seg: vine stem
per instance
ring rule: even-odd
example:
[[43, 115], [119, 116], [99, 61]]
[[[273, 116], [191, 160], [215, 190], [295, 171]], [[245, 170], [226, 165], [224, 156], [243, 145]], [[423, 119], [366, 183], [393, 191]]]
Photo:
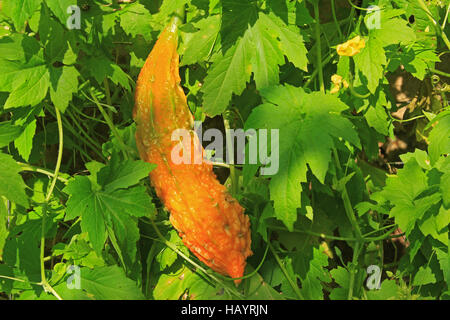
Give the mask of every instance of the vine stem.
[[[42, 168], [36, 166], [30, 165], [26, 163], [17, 162], [17, 163], [21, 168], [22, 172], [23, 171], [35, 172], [44, 174], [50, 177], [54, 177], [54, 173]], [[68, 183], [68, 180], [60, 176], [58, 176], [57, 179], [66, 184]]]
[[[391, 233], [397, 228], [396, 225], [389, 226], [383, 227], [377, 230], [372, 231], [363, 236], [360, 242], [370, 242], [383, 240], [389, 238], [396, 238], [404, 236], [404, 234], [392, 235]], [[355, 242], [360, 241], [356, 238], [335, 236], [333, 236], [321, 233], [313, 232], [312, 231], [295, 229], [289, 230], [284, 227], [268, 225], [267, 227], [272, 230], [287, 231], [295, 233], [300, 233], [318, 237], [330, 240], [334, 240], [351, 242]], [[394, 227], [384, 234], [376, 237], [367, 237], [367, 235], [375, 233], [390, 228], [390, 227]]]
[[217, 162], [211, 161], [211, 163], [213, 166], [220, 167], [228, 168], [229, 169], [230, 167], [231, 166], [226, 163]]
[[[319, 68], [316, 68], [312, 73], [310, 77], [308, 79], [303, 86], [304, 87], [308, 87], [312, 80], [316, 77], [319, 72]], [[328, 63], [335, 55], [336, 54], [329, 54], [321, 63], [321, 65]]]
[[[356, 219], [346, 187], [347, 186], [343, 186], [341, 194], [346, 214], [356, 234], [356, 238], [357, 242], [360, 242], [364, 240], [363, 236], [358, 223], [357, 223]], [[333, 148], [333, 154], [336, 166], [336, 167], [340, 172], [342, 169], [340, 163], [338, 154], [336, 148]], [[337, 176], [334, 177], [335, 181], [336, 183], [337, 181]]]
[[444, 20], [442, 25], [441, 28], [443, 30], [445, 29], [446, 23], [449, 15], [450, 9], [450, 3], [447, 8], [445, 18], [442, 20]]
[[324, 80], [323, 72], [322, 67], [322, 63], [321, 50], [322, 52], [321, 43], [321, 34], [320, 25], [319, 8], [318, 1], [314, 1], [314, 13], [316, 22], [315, 25], [315, 35], [317, 46], [317, 66], [319, 74], [319, 80], [320, 88], [323, 93], [325, 93]]
[[[106, 100], [108, 105], [112, 105], [112, 101], [111, 96], [109, 82], [107, 78], [108, 77], [105, 77], [103, 82], [104, 84]], [[110, 118], [112, 117], [112, 113], [110, 109], [108, 109], [108, 114]]]
[[328, 235], [321, 233], [314, 232], [312, 231], [295, 229], [289, 230], [287, 228], [283, 227], [268, 225], [267, 227], [272, 230], [287, 231], [298, 233], [306, 234], [319, 237], [322, 238], [331, 240], [346, 241], [354, 241], [358, 240], [356, 238], [352, 238], [335, 236]]
[[364, 94], [358, 94], [360, 93], [356, 92], [353, 86], [353, 76], [351, 72], [349, 72], [349, 83], [348, 83], [350, 91], [352, 95], [358, 98], [364, 99], [369, 97], [371, 94], [370, 92], [363, 95]]
[[331, 0], [331, 8], [334, 22], [336, 26], [338, 33], [339, 33], [340, 41], [342, 41], [343, 37], [342, 30], [341, 32], [340, 26], [337, 19], [335, 7], [335, 0]]
[[41, 230], [40, 253], [41, 281], [40, 283], [43, 287], [46, 292], [51, 292], [57, 299], [62, 300], [61, 296], [57, 293], [53, 287], [48, 283], [45, 272], [45, 223], [48, 204], [50, 200], [54, 190], [57, 181], [62, 160], [63, 150], [63, 128], [61, 116], [59, 109], [55, 108], [56, 115], [58, 128], [59, 138], [59, 145], [58, 152], [57, 161], [51, 184], [47, 193], [43, 207], [42, 214], [42, 226]]
[[177, 28], [184, 20], [185, 16], [185, 7], [184, 5], [180, 7], [174, 12], [173, 22]]
[[388, 114], [389, 118], [393, 121], [402, 123], [407, 122], [413, 121], [419, 119], [427, 117], [424, 115], [415, 116], [415, 117], [407, 119], [397, 119], [393, 117], [389, 112]]
[[353, 297], [353, 289], [355, 280], [355, 276], [356, 272], [355, 268], [357, 260], [358, 260], [360, 243], [356, 241], [353, 253], [352, 263], [352, 267], [350, 271], [349, 284], [348, 300], [351, 300]]
[[365, 237], [366, 237], [375, 233], [381, 231], [391, 228], [396, 228], [399, 226], [396, 224], [392, 224], [390, 225], [384, 226], [376, 230], [371, 231], [363, 235]]
[[26, 283], [34, 284], [38, 285], [41, 285], [41, 283], [32, 282], [27, 280], [22, 279], [8, 276], [0, 275], [0, 278], [2, 278], [15, 281]]
[[445, 77], [449, 77], [450, 79], [450, 74], [433, 68], [430, 68], [430, 71], [434, 73]]
[[[355, 277], [355, 268], [359, 255], [359, 250], [361, 245], [365, 239], [364, 239], [358, 223], [355, 216], [347, 190], [345, 184], [342, 188], [341, 195], [343, 201], [346, 214], [349, 220], [356, 235], [357, 240], [353, 249], [352, 267], [350, 271], [349, 285], [348, 300], [352, 299], [353, 295], [353, 289]], [[338, 154], [336, 148], [333, 148], [333, 155], [335, 162], [337, 171], [341, 172], [342, 170], [340, 163]], [[337, 172], [333, 179], [337, 184]]]
[[270, 243], [270, 241], [268, 241], [268, 245], [278, 264], [283, 273], [294, 291], [299, 299], [301, 300], [305, 300], [299, 289], [297, 284], [292, 280], [282, 262], [280, 258], [273, 247]]

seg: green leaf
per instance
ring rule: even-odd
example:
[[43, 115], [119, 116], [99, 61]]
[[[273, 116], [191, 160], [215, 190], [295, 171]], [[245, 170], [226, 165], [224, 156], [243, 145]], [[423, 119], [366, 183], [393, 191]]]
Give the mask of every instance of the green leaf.
[[16, 89], [30, 81], [30, 79], [34, 77], [36, 73], [42, 73], [46, 68], [43, 51], [36, 39], [22, 35], [14, 35], [10, 38], [2, 39], [0, 41], [0, 48], [4, 53], [0, 59], [0, 71], [3, 75], [0, 79], [0, 90], [10, 92]]
[[399, 294], [400, 288], [396, 283], [394, 280], [384, 280], [381, 284], [381, 285], [380, 289], [376, 290], [370, 290], [366, 292], [367, 296], [369, 300], [392, 300], [397, 298]]
[[432, 166], [430, 165], [430, 161], [429, 156], [426, 151], [420, 150], [421, 149], [417, 149], [412, 153], [408, 153], [400, 155], [401, 160], [405, 163], [409, 162], [411, 158], [412, 159], [415, 159], [421, 168], [425, 169], [426, 170], [431, 170]]
[[208, 283], [204, 278], [193, 272], [188, 268], [182, 265], [181, 267], [169, 273], [161, 274], [157, 282], [153, 291], [153, 295], [156, 300], [175, 300], [183, 298], [191, 300], [217, 299], [229, 299], [229, 296], [222, 291], [221, 288], [216, 288]]
[[[437, 209], [426, 212], [422, 220], [418, 223], [420, 231], [426, 236], [430, 235], [437, 240], [441, 241], [443, 243], [448, 247], [448, 239], [449, 241], [448, 232], [448, 228], [447, 228], [450, 223], [450, 210], [443, 209], [445, 208], [441, 206], [439, 212]], [[441, 198], [439, 193], [434, 193], [434, 199], [428, 200], [430, 203], [430, 205], [437, 203]], [[424, 199], [431, 198], [432, 197], [428, 197]]]
[[110, 78], [114, 84], [118, 85], [119, 84], [125, 89], [128, 91], [131, 91], [131, 87], [130, 87], [128, 75], [116, 64], [112, 64], [111, 66], [113, 70], [111, 75], [108, 75], [108, 78]]
[[71, 220], [79, 217], [86, 208], [88, 204], [93, 196], [91, 190], [91, 183], [88, 177], [84, 176], [78, 176], [68, 183], [68, 185], [62, 190], [66, 193], [71, 195], [67, 203], [67, 208], [66, 212], [65, 221]]
[[419, 270], [414, 277], [414, 279], [412, 285], [415, 286], [419, 286], [428, 284], [432, 283], [436, 283], [436, 279], [430, 267], [427, 266], [426, 268], [422, 267], [419, 268]]
[[442, 154], [450, 154], [450, 114], [446, 114], [445, 116], [439, 118], [436, 123], [429, 136], [429, 153], [432, 166], [438, 159]]
[[221, 57], [217, 60], [213, 64], [206, 78], [202, 88], [204, 109], [205, 113], [212, 117], [221, 113], [226, 109], [231, 99], [233, 93], [239, 95], [244, 90], [246, 82], [249, 81], [251, 73], [251, 62], [250, 64], [251, 54], [248, 44], [250, 35], [247, 31], [242, 38]]
[[333, 183], [333, 188], [339, 192], [342, 192], [345, 187], [347, 184], [352, 178], [355, 174], [357, 172], [353, 172], [349, 174], [342, 178], [334, 184]]
[[373, 128], [380, 133], [386, 136], [389, 134], [389, 127], [388, 129], [389, 123], [387, 113], [382, 105], [377, 103], [377, 105], [375, 106], [369, 106], [364, 116], [366, 119], [369, 126]]
[[91, 295], [97, 300], [141, 300], [145, 298], [135, 282], [127, 277], [122, 269], [116, 266], [105, 266], [103, 267], [97, 267], [93, 269], [85, 268], [80, 268], [81, 285], [81, 289]]
[[[285, 297], [272, 287], [267, 281], [260, 273], [257, 273], [249, 279], [248, 279], [243, 283], [246, 299], [253, 300], [285, 300]], [[253, 272], [253, 268], [249, 267], [248, 266], [249, 272]]]
[[[311, 258], [307, 260], [302, 262], [302, 264], [306, 262], [307, 265], [302, 268], [300, 276], [302, 286], [300, 291], [305, 299], [310, 300], [316, 300], [323, 299], [323, 291], [322, 282], [330, 282], [330, 277], [326, 269], [328, 265], [328, 258], [326, 254], [317, 248], [313, 248]], [[303, 258], [299, 253], [297, 261]]]
[[[38, 241], [32, 236], [26, 232], [22, 232], [18, 237], [16, 233], [12, 236], [15, 230], [11, 230], [10, 234], [5, 243], [3, 250], [3, 262], [0, 266], [5, 266], [11, 268], [11, 272], [10, 275], [16, 278], [22, 279], [34, 282], [40, 281], [39, 250]], [[23, 288], [32, 289], [29, 283], [23, 283], [15, 281], [14, 288]], [[0, 282], [1, 285], [3, 278]]]
[[[297, 218], [297, 210], [301, 205], [301, 182], [306, 182], [307, 164], [311, 169], [312, 173], [323, 183], [331, 160], [331, 150], [334, 145], [333, 139], [341, 138], [360, 148], [360, 143], [351, 122], [339, 114], [349, 108], [336, 97], [317, 92], [306, 94], [303, 89], [290, 86], [279, 86], [265, 89], [261, 91], [262, 96], [269, 102], [254, 108], [245, 125], [246, 128], [267, 129], [274, 129], [279, 130], [279, 170], [277, 174], [271, 177], [270, 186], [270, 197], [274, 202], [275, 214], [277, 218], [283, 221], [288, 228], [292, 230], [293, 224]], [[314, 145], [310, 141], [315, 141]]]
[[[215, 55], [215, 61], [206, 77], [202, 91], [204, 95], [204, 110], [209, 116], [214, 116], [223, 112], [227, 107], [233, 93], [237, 95], [241, 94], [253, 71], [257, 89], [261, 89], [279, 83], [279, 65], [284, 64], [284, 54], [299, 68], [305, 70], [307, 65], [306, 50], [303, 39], [298, 30], [293, 27], [289, 28], [279, 19], [275, 15], [268, 16], [261, 12], [258, 19], [247, 24], [245, 31], [240, 31], [241, 36], [236, 40], [236, 44], [229, 48], [223, 56]], [[229, 37], [231, 36], [222, 28], [221, 35]], [[237, 6], [233, 1], [228, 0], [227, 2]], [[236, 26], [236, 30], [244, 27], [239, 24], [240, 27]], [[244, 5], [248, 6], [252, 7], [251, 3]]]
[[3, 249], [5, 242], [6, 239], [8, 235], [7, 225], [8, 223], [7, 217], [8, 219], [8, 211], [5, 205], [5, 201], [0, 196], [0, 261], [2, 261]]
[[[397, 4], [401, 4], [401, 7], [405, 9], [405, 16], [407, 17], [414, 16], [414, 23], [412, 27], [418, 34], [425, 31], [428, 27], [429, 31], [426, 33], [430, 33], [426, 37], [426, 42], [424, 39], [420, 39], [429, 45], [436, 44], [436, 39], [432, 40], [431, 38], [435, 36], [436, 31], [433, 23], [429, 17], [427, 12], [421, 7], [418, 0], [396, 0]], [[432, 4], [438, 1], [432, 1], [427, 6], [430, 11], [432, 15], [435, 19], [439, 16], [439, 6]]]
[[385, 186], [385, 183], [387, 176], [386, 172], [374, 166], [363, 160], [359, 160], [358, 164], [364, 176], [369, 179], [374, 188], [380, 188]]
[[400, 57], [400, 61], [396, 64], [396, 68], [399, 62], [404, 66], [405, 70], [409, 72], [413, 75], [420, 80], [423, 80], [428, 71], [429, 67], [434, 67], [434, 62], [440, 62], [439, 58], [435, 51], [435, 50], [425, 47], [422, 45], [414, 45], [411, 49], [406, 52], [402, 53]]
[[166, 17], [171, 16], [175, 11], [181, 7], [182, 7], [189, 1], [187, 0], [173, 0], [171, 1], [163, 1], [159, 10], [159, 15]]
[[147, 176], [152, 166], [141, 161], [127, 161], [119, 164], [114, 155], [109, 165], [101, 168], [90, 167], [99, 169], [98, 173], [94, 171], [93, 176], [97, 176], [98, 186], [92, 183], [90, 177], [79, 176], [69, 182], [64, 191], [70, 195], [67, 205], [66, 216], [65, 220], [70, 220], [82, 216], [81, 225], [82, 231], [87, 233], [95, 251], [100, 255], [108, 234], [115, 248], [125, 263], [130, 264], [134, 261], [136, 253], [136, 241], [140, 238], [136, 217], [148, 216], [155, 213], [155, 209], [146, 191], [145, 187], [141, 186], [129, 187], [136, 184], [141, 179]]
[[33, 72], [28, 80], [21, 85], [17, 87], [12, 91], [5, 104], [4, 108], [6, 109], [10, 108], [30, 105], [34, 106], [43, 100], [47, 93], [48, 88], [50, 83], [48, 69], [44, 66], [40, 66], [35, 68], [34, 68]]
[[23, 157], [24, 160], [28, 161], [33, 145], [33, 140], [35, 135], [36, 127], [36, 121], [35, 119], [26, 125], [26, 126], [24, 130], [20, 136], [14, 141], [14, 144], [18, 150], [19, 154]]
[[228, 51], [230, 47], [236, 44], [239, 38], [244, 38], [248, 28], [254, 25], [258, 17], [257, 0], [251, 0], [244, 1], [236, 0], [222, 0], [222, 17], [220, 35], [221, 33], [222, 47], [224, 51]]
[[[159, 267], [162, 272], [166, 267], [168, 267], [172, 266], [175, 261], [177, 260], [178, 254], [170, 248], [165, 245], [160, 246], [162, 247], [161, 251], [156, 255], [155, 260], [159, 263]], [[176, 230], [171, 230], [170, 232], [169, 230], [170, 238], [167, 240], [170, 242], [177, 245], [183, 246], [183, 243]]]
[[105, 264], [104, 260], [97, 255], [93, 250], [89, 243], [86, 239], [88, 235], [85, 233], [81, 233], [73, 236], [71, 239], [69, 244], [60, 243], [56, 244], [53, 248], [53, 256], [63, 255], [63, 259], [71, 261], [76, 265], [80, 265], [88, 267], [93, 268], [97, 266], [104, 266]]
[[3, 9], [6, 14], [11, 17], [14, 23], [15, 28], [20, 31], [24, 30], [25, 23], [39, 7], [42, 1], [38, 0], [3, 0]]
[[99, 254], [102, 249], [107, 236], [106, 233], [105, 221], [103, 213], [96, 202], [95, 195], [92, 191], [91, 187], [91, 183], [87, 177], [83, 176], [79, 176], [72, 180], [63, 191], [71, 195], [67, 203], [67, 207], [65, 221], [70, 220], [80, 216], [82, 217], [81, 226], [82, 230], [88, 233], [90, 242], [91, 242], [95, 251]]
[[254, 49], [252, 53], [252, 68], [254, 75], [256, 86], [259, 89], [277, 84], [279, 81], [279, 65], [284, 64], [284, 58], [279, 47], [278, 42], [276, 38], [277, 34], [272, 31], [265, 21], [269, 20], [265, 15], [261, 13], [259, 18], [253, 27], [249, 29], [250, 35], [250, 40]]
[[72, 13], [67, 12], [69, 7], [73, 5], [77, 6], [77, 0], [46, 0], [46, 4], [59, 20], [65, 26], [69, 17]]
[[307, 50], [304, 44], [303, 37], [297, 27], [292, 26], [288, 26], [282, 21], [273, 15], [268, 16], [261, 14], [260, 18], [263, 24], [267, 24], [273, 31], [278, 37], [280, 41], [280, 48], [289, 60], [298, 68], [304, 71], [307, 71], [307, 66], [308, 62], [307, 55]]
[[98, 173], [98, 183], [104, 186], [104, 190], [107, 192], [111, 192], [123, 188], [127, 188], [138, 183], [142, 179], [148, 176], [149, 172], [157, 166], [140, 160], [135, 161], [131, 160], [127, 160], [119, 163], [118, 162], [114, 162], [110, 165], [101, 169]]
[[115, 84], [119, 84], [123, 86], [126, 90], [130, 91], [131, 90], [128, 77], [126, 73], [116, 64], [103, 56], [99, 56], [97, 57], [92, 57], [88, 58], [84, 63], [84, 70], [90, 73], [93, 78], [100, 84], [103, 85], [104, 78], [110, 78]]
[[18, 55], [9, 57], [4, 60], [0, 58], [0, 72], [3, 74], [0, 78], [0, 90], [11, 92], [4, 106], [5, 109], [13, 107], [17, 107], [31, 105], [35, 105], [42, 101], [46, 95], [49, 85], [49, 75], [45, 61], [43, 57], [43, 50], [39, 49], [39, 45], [35, 39], [24, 36], [15, 36], [11, 42], [6, 42], [4, 46], [9, 53], [9, 50], [15, 50]]
[[400, 44], [400, 43], [405, 45], [415, 41], [416, 37], [414, 30], [407, 26], [408, 21], [399, 18], [395, 18], [387, 20], [382, 18], [380, 24], [381, 28], [372, 30], [370, 35], [371, 39], [368, 41], [372, 41], [372, 37], [374, 37], [381, 41], [384, 46], [395, 44]]
[[136, 2], [128, 5], [120, 12], [120, 25], [125, 32], [126, 33], [132, 36], [141, 35], [147, 40], [150, 40], [152, 28], [151, 29], [150, 21], [152, 20], [152, 16], [148, 10], [141, 4]]
[[65, 111], [69, 103], [72, 99], [72, 95], [78, 90], [78, 78], [79, 74], [76, 68], [72, 66], [63, 66], [62, 68], [58, 68], [50, 67], [50, 80], [51, 84], [50, 89], [50, 96], [53, 103], [61, 112]]
[[43, 9], [41, 15], [39, 26], [39, 31], [40, 41], [44, 48], [44, 55], [46, 59], [49, 63], [53, 63], [57, 61], [62, 61], [64, 54], [68, 48], [67, 35], [64, 30], [60, 23], [55, 20], [50, 18], [48, 11]]
[[450, 208], [450, 172], [446, 172], [441, 178], [440, 188], [445, 207]]
[[189, 38], [185, 44], [185, 47], [181, 65], [188, 65], [197, 63], [207, 59], [210, 54], [218, 36], [218, 33], [220, 29], [220, 15], [214, 15], [198, 21], [193, 25], [200, 30], [196, 32]]
[[387, 62], [385, 53], [382, 42], [376, 38], [371, 38], [366, 42], [366, 46], [356, 55], [353, 58], [355, 62], [355, 67], [360, 70], [367, 80], [367, 86], [370, 92], [374, 93], [378, 87], [379, 82], [383, 75], [383, 67]]
[[3, 121], [5, 122], [0, 122], [0, 148], [3, 147], [7, 146], [8, 144], [19, 136], [21, 135], [23, 129], [19, 126], [12, 125], [10, 121]]
[[[15, 33], [7, 37], [0, 39], [0, 51], [2, 52], [2, 56], [0, 58], [6, 62], [15, 61], [20, 61], [24, 63], [28, 62], [29, 60], [33, 60], [33, 56], [36, 55], [39, 60], [42, 61], [42, 53], [40, 45], [38, 41], [34, 38], [27, 35]], [[8, 79], [8, 83], [10, 79], [14, 79], [14, 77]]]
[[[404, 168], [398, 171], [398, 175], [389, 177], [386, 182], [386, 186], [380, 193], [374, 194], [374, 199], [381, 196], [381, 200], [387, 201], [391, 204], [392, 208], [390, 215], [404, 232], [408, 236], [413, 234], [414, 227], [417, 225], [424, 236], [432, 235], [431, 236], [447, 245], [448, 241], [448, 231], [446, 228], [450, 221], [448, 217], [448, 210], [440, 205], [443, 198], [442, 192], [438, 192], [440, 188], [439, 183], [445, 185], [445, 175], [442, 175], [436, 168], [432, 168], [425, 152], [417, 149], [416, 152], [400, 156], [405, 163]], [[423, 169], [427, 170], [426, 174]]]
[[348, 296], [349, 284], [349, 279], [350, 275], [348, 271], [344, 268], [339, 266], [335, 269], [332, 269], [330, 272], [333, 278], [338, 285], [340, 285], [340, 288], [335, 288], [331, 291], [330, 298], [333, 300], [347, 300]]
[[437, 247], [436, 252], [437, 258], [439, 262], [439, 264], [444, 276], [444, 280], [447, 284], [447, 288], [448, 287], [450, 286], [450, 253], [438, 248]]
[[25, 207], [28, 207], [28, 198], [25, 192], [26, 185], [23, 181], [19, 173], [21, 170], [20, 166], [14, 160], [11, 156], [0, 152], [0, 196], [4, 196], [9, 200]]

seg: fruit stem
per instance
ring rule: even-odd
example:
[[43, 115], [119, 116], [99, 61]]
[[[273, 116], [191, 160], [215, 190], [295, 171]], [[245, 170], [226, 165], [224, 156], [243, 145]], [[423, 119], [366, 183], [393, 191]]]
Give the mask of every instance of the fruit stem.
[[183, 23], [185, 16], [185, 5], [183, 4], [184, 5], [180, 7], [174, 12], [174, 16], [172, 22], [172, 27], [174, 27], [176, 28]]

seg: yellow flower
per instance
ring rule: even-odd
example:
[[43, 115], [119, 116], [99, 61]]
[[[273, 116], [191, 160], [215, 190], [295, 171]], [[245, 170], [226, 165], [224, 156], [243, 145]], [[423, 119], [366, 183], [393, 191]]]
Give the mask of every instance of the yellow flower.
[[331, 94], [337, 93], [340, 89], [342, 84], [345, 87], [343, 88], [348, 88], [348, 82], [345, 80], [343, 80], [342, 76], [335, 74], [331, 77], [331, 81], [333, 82], [334, 86], [330, 91]]
[[331, 94], [335, 94], [336, 93], [340, 90], [340, 86], [336, 86], [336, 84], [330, 91]]
[[343, 80], [343, 84], [344, 88], [348, 88], [349, 86], [348, 82], [345, 80]]
[[335, 74], [331, 77], [331, 82], [332, 80], [333, 84], [338, 85], [340, 85], [342, 81], [342, 76]]
[[365, 47], [365, 43], [364, 39], [359, 36], [357, 36], [352, 39], [351, 39], [344, 43], [338, 45], [336, 49], [339, 56], [353, 56], [359, 53], [361, 49]]

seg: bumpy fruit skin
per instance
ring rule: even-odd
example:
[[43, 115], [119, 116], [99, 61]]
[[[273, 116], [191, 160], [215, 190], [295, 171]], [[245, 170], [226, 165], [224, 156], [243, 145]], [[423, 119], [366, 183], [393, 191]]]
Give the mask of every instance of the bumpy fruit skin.
[[[244, 210], [219, 182], [213, 172], [211, 164], [203, 160], [196, 163], [193, 154], [191, 158], [191, 164], [175, 164], [170, 157], [175, 146], [183, 146], [185, 151], [190, 145], [192, 151], [196, 146], [203, 155], [203, 150], [193, 129], [193, 118], [187, 105], [186, 97], [180, 84], [179, 69], [179, 57], [177, 53], [177, 32], [175, 23], [171, 23], [160, 36], [148, 57], [137, 80], [133, 116], [137, 125], [136, 134], [136, 142], [142, 160], [158, 165], [150, 174], [150, 180], [158, 196], [170, 213], [170, 220], [185, 244], [200, 260], [217, 272], [235, 278], [243, 276], [247, 257], [252, 254], [249, 217], [244, 214]], [[179, 139], [182, 141], [171, 141], [172, 132], [180, 128], [190, 130], [191, 139]]]

